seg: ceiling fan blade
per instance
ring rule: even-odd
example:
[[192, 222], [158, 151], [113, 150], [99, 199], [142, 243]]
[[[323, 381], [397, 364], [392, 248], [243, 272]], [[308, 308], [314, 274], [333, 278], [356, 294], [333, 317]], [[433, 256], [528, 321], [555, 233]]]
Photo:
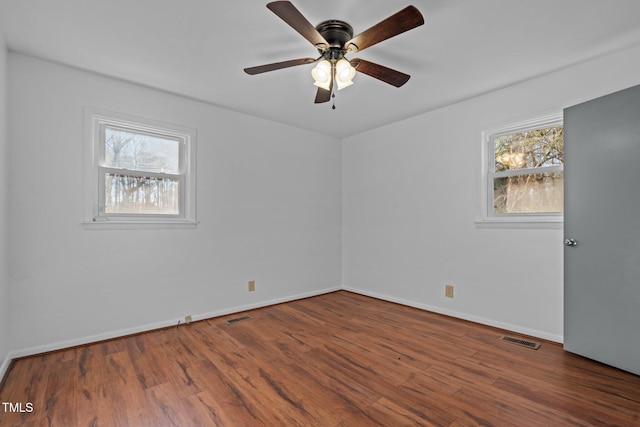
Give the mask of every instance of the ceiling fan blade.
[[313, 58], [303, 58], [273, 63], [252, 67], [245, 68], [244, 70], [247, 74], [254, 75], [262, 73], [281, 69], [295, 66], [313, 63], [317, 60]]
[[424, 24], [424, 18], [417, 8], [413, 6], [409, 6], [404, 9], [389, 17], [354, 37], [345, 44], [345, 49], [352, 51], [361, 51], [373, 45]]
[[332, 78], [329, 85], [329, 89], [324, 89], [320, 87], [318, 87], [315, 100], [314, 103], [318, 104], [319, 103], [324, 103], [330, 101], [333, 91], [333, 89], [334, 79]]
[[363, 73], [394, 86], [396, 87], [400, 87], [406, 83], [410, 79], [410, 75], [403, 73], [381, 65], [368, 61], [357, 58], [350, 61], [352, 65], [356, 68], [356, 71]]
[[318, 104], [319, 103], [324, 103], [330, 101], [331, 97], [331, 91], [319, 87], [317, 91], [314, 103]]
[[317, 30], [290, 1], [275, 1], [267, 4], [267, 7], [274, 13], [299, 33], [306, 39], [319, 49], [324, 50], [328, 49], [329, 45], [322, 35]]

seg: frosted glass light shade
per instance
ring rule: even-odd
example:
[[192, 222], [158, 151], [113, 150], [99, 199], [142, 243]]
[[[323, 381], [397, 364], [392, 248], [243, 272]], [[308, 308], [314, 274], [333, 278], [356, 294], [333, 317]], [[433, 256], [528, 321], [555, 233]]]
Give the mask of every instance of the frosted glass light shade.
[[353, 84], [352, 78], [355, 76], [356, 70], [345, 58], [339, 60], [336, 64], [336, 73], [335, 77], [338, 88], [338, 90], [342, 89]]
[[323, 60], [318, 63], [318, 65], [312, 69], [311, 73], [314, 80], [314, 85], [322, 88], [328, 90], [330, 89], [331, 79], [331, 63], [327, 60]]

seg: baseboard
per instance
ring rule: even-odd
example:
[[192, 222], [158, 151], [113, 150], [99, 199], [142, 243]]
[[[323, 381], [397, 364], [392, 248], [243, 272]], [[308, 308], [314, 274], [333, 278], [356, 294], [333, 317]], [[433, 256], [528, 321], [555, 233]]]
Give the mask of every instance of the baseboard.
[[[85, 337], [42, 345], [19, 350], [10, 353], [2, 366], [3, 369], [7, 369], [13, 359], [31, 356], [35, 355], [94, 343], [107, 340], [151, 331], [177, 325], [180, 319], [170, 319], [163, 321], [139, 326]], [[244, 305], [214, 311], [191, 316], [194, 321], [202, 320], [274, 305], [320, 295], [337, 291], [343, 289], [339, 286], [316, 291]], [[4, 373], [1, 369], [0, 373]]]
[[14, 358], [12, 353], [9, 353], [2, 362], [0, 366], [0, 390], [4, 384], [6, 374], [7, 374], [12, 362], [13, 358]]
[[547, 332], [498, 321], [477, 316], [420, 303], [370, 291], [344, 286], [342, 289], [347, 291], [399, 304], [412, 307], [469, 321], [510, 331], [529, 336], [543, 339], [549, 341], [559, 343], [563, 343], [563, 336], [549, 333]]
[[[255, 309], [343, 290], [379, 299], [425, 310], [502, 329], [559, 343], [563, 342], [562, 336], [520, 326], [459, 312], [387, 295], [351, 287], [337, 286], [316, 291], [244, 305], [217, 310], [192, 316], [193, 321], [202, 320]], [[0, 379], [4, 378], [10, 366], [13, 359], [35, 355], [93, 343], [159, 329], [176, 325], [180, 319], [170, 319], [163, 321], [115, 331], [32, 347], [10, 352], [0, 366]]]

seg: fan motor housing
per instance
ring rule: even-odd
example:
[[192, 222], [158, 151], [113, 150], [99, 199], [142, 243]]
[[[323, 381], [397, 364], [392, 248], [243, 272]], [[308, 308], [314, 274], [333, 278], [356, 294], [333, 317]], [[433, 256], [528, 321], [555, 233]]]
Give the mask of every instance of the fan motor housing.
[[[327, 20], [317, 25], [316, 29], [329, 44], [330, 48], [334, 48], [343, 49], [345, 43], [353, 38], [353, 28], [346, 22], [339, 20]], [[320, 53], [324, 52], [319, 49]]]

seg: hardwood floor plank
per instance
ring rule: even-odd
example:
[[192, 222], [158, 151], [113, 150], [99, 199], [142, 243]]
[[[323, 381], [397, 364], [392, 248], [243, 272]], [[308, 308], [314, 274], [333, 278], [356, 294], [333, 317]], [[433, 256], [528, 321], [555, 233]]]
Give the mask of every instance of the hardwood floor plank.
[[163, 383], [146, 389], [145, 392], [150, 410], [145, 413], [151, 412], [156, 421], [150, 424], [148, 420], [145, 420], [146, 425], [156, 425], [178, 427], [192, 425], [191, 414], [184, 410], [180, 397], [174, 392], [173, 384], [167, 383]]
[[230, 425], [256, 425], [265, 424], [262, 420], [262, 413], [260, 409], [260, 404], [256, 405], [253, 401], [246, 398], [242, 387], [238, 387], [228, 373], [236, 372], [233, 370], [222, 370], [209, 360], [205, 360], [195, 367], [195, 373], [201, 381], [208, 385], [207, 391], [197, 394], [198, 399], [214, 414], [216, 419], [233, 421]]
[[196, 376], [193, 367], [198, 361], [192, 361], [188, 359], [183, 359], [181, 360], [170, 360], [166, 361], [168, 382], [171, 386], [174, 393], [177, 399], [183, 399], [197, 394], [207, 389], [207, 384], [202, 384]]
[[329, 345], [334, 345], [339, 346], [359, 360], [366, 361], [367, 366], [371, 367], [379, 375], [383, 377], [392, 384], [399, 386], [415, 375], [416, 369], [405, 361], [395, 351], [389, 352], [382, 352], [377, 349], [368, 335], [364, 334], [355, 334], [351, 332], [347, 332], [339, 335], [335, 334], [328, 337]]
[[[47, 358], [43, 356], [25, 359], [25, 363], [17, 364], [13, 364], [7, 378], [4, 389], [0, 391], [0, 395], [2, 402], [16, 403], [31, 403], [34, 408], [44, 408], [45, 404], [47, 381], [51, 367]], [[14, 413], [6, 412], [4, 408], [0, 408], [0, 426], [13, 424], [34, 422], [42, 418], [43, 414], [38, 412]], [[11, 399], [6, 399], [5, 396], [11, 396]]]
[[463, 410], [463, 415], [490, 420], [492, 424], [504, 426], [522, 425], [531, 426], [583, 426], [587, 425], [579, 419], [566, 413], [557, 413], [552, 409], [522, 397], [512, 395], [507, 392], [491, 387], [478, 388], [474, 387], [463, 387], [452, 396], [455, 402], [454, 406]]
[[[623, 426], [629, 422], [629, 418], [622, 416], [619, 413], [608, 410], [601, 407], [599, 400], [585, 399], [570, 387], [563, 387], [562, 392], [558, 392], [545, 386], [537, 383], [533, 380], [527, 383], [505, 378], [499, 378], [494, 385], [495, 387], [515, 395], [523, 397], [530, 401], [553, 409], [559, 412], [565, 413], [575, 418], [583, 420], [587, 425], [619, 425]], [[634, 413], [636, 419], [637, 421], [637, 413]]]
[[[448, 426], [561, 426], [640, 425], [640, 377], [563, 351], [560, 345], [542, 340], [540, 350], [531, 350], [497, 340], [505, 331], [347, 292], [342, 291], [123, 338], [21, 359], [14, 362], [0, 391], [2, 402], [32, 402], [33, 412], [0, 411], [0, 426], [182, 426], [375, 426], [427, 425]], [[250, 319], [228, 325], [226, 320], [248, 315]]]
[[640, 407], [639, 396], [632, 394], [625, 396], [624, 386], [619, 389], [615, 389], [609, 384], [600, 383], [596, 377], [586, 382], [582, 378], [541, 370], [537, 371], [528, 364], [523, 362], [518, 366], [511, 366], [507, 368], [500, 366], [500, 362], [482, 362], [481, 366], [500, 373], [500, 377], [493, 385], [497, 388], [503, 388], [502, 382], [506, 380], [524, 384], [537, 389], [543, 389], [553, 393], [557, 393], [567, 398], [575, 399], [575, 406], [595, 389], [605, 391], [596, 403], [591, 403], [595, 409], [601, 406], [605, 406], [607, 411], [612, 411], [616, 413], [625, 412], [627, 417], [638, 420], [640, 426]]
[[633, 407], [637, 407], [640, 402], [640, 394], [638, 393], [636, 380], [638, 377], [612, 367], [575, 355], [570, 355], [573, 357], [567, 358], [562, 358], [555, 366], [554, 374], [561, 378], [569, 377], [590, 389], [595, 389], [603, 393], [604, 396], [620, 398], [625, 402]]
[[[163, 369], [163, 365], [157, 350], [159, 346], [153, 342], [156, 340], [155, 336], [149, 337], [145, 334], [135, 336], [127, 342], [127, 350], [137, 379], [144, 389], [167, 382], [166, 374]], [[153, 338], [147, 341], [146, 338]]]
[[296, 385], [296, 390], [298, 394], [304, 401], [309, 411], [313, 413], [315, 418], [322, 421], [320, 425], [325, 425], [329, 426], [338, 425], [344, 421], [348, 421], [352, 425], [375, 425], [374, 421], [364, 410], [345, 396], [341, 391], [340, 387], [331, 387], [319, 380], [318, 376], [299, 364], [295, 363], [288, 366], [281, 370], [282, 374], [286, 378], [293, 379]]
[[224, 321], [220, 320], [216, 321], [211, 319], [190, 326], [189, 328], [183, 328], [183, 332], [188, 333], [192, 336], [193, 340], [207, 356], [208, 359], [213, 361], [221, 369], [234, 369], [240, 367], [247, 359], [251, 358], [245, 347], [231, 336], [223, 328]]
[[252, 414], [267, 425], [316, 425], [314, 421], [304, 408], [287, 393], [284, 398], [274, 387], [265, 387], [263, 379], [251, 372], [242, 368], [227, 373], [227, 379], [237, 392], [243, 402], [245, 407], [250, 408]]
[[217, 400], [211, 397], [208, 392], [203, 392], [196, 395], [190, 396], [182, 401], [184, 409], [189, 415], [189, 424], [195, 426], [226, 426], [241, 425], [247, 420], [244, 417], [236, 420], [228, 416], [227, 412], [218, 408], [216, 404]]
[[[79, 368], [74, 361], [64, 361], [53, 369], [49, 371], [45, 393], [45, 407], [47, 419], [51, 425], [68, 426], [72, 426], [77, 425], [77, 406], [78, 374]], [[35, 408], [33, 412], [40, 412], [41, 408]]]
[[375, 402], [369, 409], [371, 417], [384, 426], [403, 426], [408, 425], [431, 426], [436, 426], [449, 425], [452, 421], [445, 421], [444, 425], [441, 420], [432, 417], [431, 413], [423, 407], [412, 407], [395, 402], [383, 397]]
[[315, 376], [316, 380], [345, 400], [350, 405], [355, 405], [359, 407], [368, 407], [376, 400], [381, 397], [369, 381], [364, 381], [362, 376], [352, 370], [350, 366], [346, 365], [332, 354], [321, 349], [317, 349], [307, 353], [307, 357], [299, 363], [306, 371]]
[[131, 394], [126, 392], [123, 396], [122, 390], [126, 390], [126, 385], [118, 382], [108, 382], [87, 388], [83, 388], [81, 392], [77, 394], [77, 425], [86, 426], [107, 426], [111, 425], [124, 426], [133, 424], [129, 420], [129, 415], [130, 411], [124, 410], [128, 407], [124, 395]]

